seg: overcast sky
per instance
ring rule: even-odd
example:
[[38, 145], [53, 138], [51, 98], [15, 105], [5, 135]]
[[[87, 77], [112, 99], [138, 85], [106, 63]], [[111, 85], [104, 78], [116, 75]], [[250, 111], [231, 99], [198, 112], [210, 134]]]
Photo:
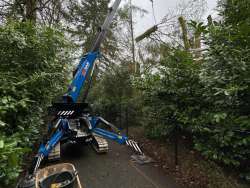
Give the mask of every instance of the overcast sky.
[[[134, 27], [135, 31], [135, 34], [138, 35], [142, 33], [147, 29], [151, 27], [155, 23], [152, 14], [152, 5], [150, 0], [132, 0], [132, 3], [137, 6], [147, 10], [149, 13], [145, 15], [142, 18], [137, 16], [136, 19], [137, 23]], [[155, 13], [156, 19], [158, 22], [166, 15], [169, 10], [174, 10], [177, 5], [183, 1], [187, 1], [186, 2], [189, 0], [154, 0]], [[215, 12], [214, 8], [215, 9], [217, 2], [217, 0], [207, 0], [207, 4], [208, 8], [205, 16], [203, 17], [205, 18], [208, 16], [206, 15], [212, 14], [212, 16]]]

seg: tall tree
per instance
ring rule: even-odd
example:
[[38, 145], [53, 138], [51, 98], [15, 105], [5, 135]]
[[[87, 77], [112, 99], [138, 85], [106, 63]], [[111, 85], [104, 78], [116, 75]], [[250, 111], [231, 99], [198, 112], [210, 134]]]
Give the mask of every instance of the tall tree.
[[220, 9], [220, 14], [224, 20], [225, 24], [230, 24], [237, 25], [235, 24], [241, 25], [239, 24], [249, 23], [250, 19], [250, 4], [249, 0], [220, 0], [218, 6]]
[[[77, 43], [82, 47], [85, 52], [89, 50], [90, 50], [91, 47], [96, 36], [98, 29], [98, 27], [100, 27], [104, 20], [108, 12], [108, 6], [109, 0], [98, 0], [94, 1], [90, 0], [81, 0], [80, 2], [76, 1], [69, 1], [67, 5], [67, 9], [64, 10], [63, 15], [68, 24], [67, 30]], [[106, 40], [104, 45], [107, 47], [111, 47], [110, 44]], [[108, 33], [108, 36], [111, 37], [111, 33]]]

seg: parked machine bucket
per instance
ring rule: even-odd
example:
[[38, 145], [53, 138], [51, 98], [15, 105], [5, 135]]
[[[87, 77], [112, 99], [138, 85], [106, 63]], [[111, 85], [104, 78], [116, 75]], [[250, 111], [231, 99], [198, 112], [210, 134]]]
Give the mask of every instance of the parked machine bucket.
[[25, 177], [25, 179], [21, 180], [18, 185], [17, 188], [83, 188], [81, 185], [77, 172], [75, 168], [72, 164], [68, 163], [61, 163], [63, 164], [58, 164], [46, 167], [42, 169], [39, 169], [35, 175], [36, 176], [30, 177]]

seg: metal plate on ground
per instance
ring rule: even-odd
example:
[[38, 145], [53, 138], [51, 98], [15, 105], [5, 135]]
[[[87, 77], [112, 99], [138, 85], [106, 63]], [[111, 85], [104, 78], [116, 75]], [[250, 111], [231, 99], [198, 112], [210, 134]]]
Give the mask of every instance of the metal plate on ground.
[[131, 157], [131, 161], [135, 162], [136, 163], [141, 164], [141, 165], [155, 162], [153, 159], [143, 154], [144, 155], [132, 155]]

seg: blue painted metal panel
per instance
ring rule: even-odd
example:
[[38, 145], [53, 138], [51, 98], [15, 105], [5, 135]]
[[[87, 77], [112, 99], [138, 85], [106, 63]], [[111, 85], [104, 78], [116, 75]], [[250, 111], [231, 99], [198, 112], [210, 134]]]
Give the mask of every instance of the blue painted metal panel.
[[39, 154], [43, 154], [44, 157], [47, 157], [51, 151], [57, 144], [62, 138], [67, 131], [68, 133], [69, 127], [69, 123], [67, 119], [60, 119], [60, 125], [59, 123], [57, 131], [52, 135], [52, 136], [48, 142], [45, 144], [47, 145], [41, 144], [38, 152]]
[[53, 149], [63, 136], [63, 134], [64, 134], [62, 130], [58, 130], [51, 138], [47, 144], [46, 145], [42, 144], [39, 149], [39, 153], [38, 151], [39, 154], [43, 154], [44, 157], [47, 157], [51, 151]]
[[89, 119], [90, 122], [92, 126], [92, 129], [96, 128], [97, 125], [99, 121], [99, 118], [94, 116], [90, 116]]
[[113, 140], [119, 143], [120, 144], [125, 144], [128, 139], [127, 137], [122, 135], [118, 135], [114, 133], [98, 128], [94, 128], [96, 129], [91, 130], [95, 133], [99, 135], [104, 137], [105, 138]]
[[91, 52], [86, 55], [86, 56], [82, 58], [78, 66], [78, 69], [72, 82], [69, 87], [68, 93], [65, 95], [64, 96], [64, 102], [67, 102], [67, 97], [70, 97], [72, 100], [72, 102], [76, 103], [80, 94], [81, 89], [83, 88], [87, 79], [87, 77], [89, 74], [91, 70], [94, 65], [95, 60], [98, 58], [99, 54], [99, 52]]

